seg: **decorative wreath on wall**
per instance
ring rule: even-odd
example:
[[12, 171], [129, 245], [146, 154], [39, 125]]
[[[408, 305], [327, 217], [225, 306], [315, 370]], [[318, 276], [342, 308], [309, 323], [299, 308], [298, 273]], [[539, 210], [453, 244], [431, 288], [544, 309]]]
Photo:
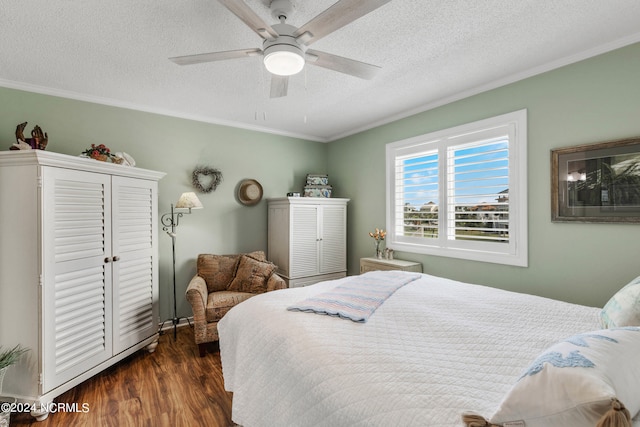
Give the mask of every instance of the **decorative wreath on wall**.
[[195, 189], [203, 193], [209, 193], [216, 190], [217, 186], [222, 182], [223, 178], [222, 172], [219, 170], [214, 168], [203, 166], [197, 166], [192, 173], [192, 184]]

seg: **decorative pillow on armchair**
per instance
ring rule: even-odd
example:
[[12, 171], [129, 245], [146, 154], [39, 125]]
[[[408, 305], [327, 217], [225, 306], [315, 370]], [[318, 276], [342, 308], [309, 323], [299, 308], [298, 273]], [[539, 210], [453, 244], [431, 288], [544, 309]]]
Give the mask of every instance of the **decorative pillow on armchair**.
[[630, 327], [595, 331], [573, 336], [547, 349], [529, 366], [505, 397], [494, 415], [487, 422], [478, 416], [467, 414], [462, 417], [467, 425], [520, 425], [528, 427], [546, 427], [595, 426], [599, 422], [609, 421], [621, 414], [628, 420], [640, 412], [640, 364], [637, 359], [640, 352], [640, 328]]
[[604, 326], [610, 328], [628, 326], [640, 326], [640, 277], [637, 277], [615, 294], [607, 303], [601, 311], [601, 318]]
[[207, 284], [208, 292], [222, 291], [227, 289], [233, 279], [239, 256], [240, 255], [227, 255], [199, 254], [197, 260], [197, 274], [204, 279]]
[[267, 281], [276, 269], [275, 265], [269, 262], [259, 260], [249, 255], [242, 255], [239, 261], [235, 276], [230, 285], [228, 290], [232, 291], [254, 293], [264, 293], [267, 289]]
[[265, 253], [262, 251], [252, 251], [254, 252], [246, 253], [245, 255], [259, 261], [268, 262]]

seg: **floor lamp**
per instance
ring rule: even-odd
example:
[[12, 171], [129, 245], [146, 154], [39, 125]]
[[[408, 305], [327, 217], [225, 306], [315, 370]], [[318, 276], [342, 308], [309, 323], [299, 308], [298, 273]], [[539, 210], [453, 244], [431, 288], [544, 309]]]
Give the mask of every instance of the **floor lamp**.
[[[177, 340], [177, 326], [180, 320], [184, 318], [190, 323], [189, 319], [185, 317], [177, 317], [176, 285], [176, 254], [175, 250], [176, 230], [179, 224], [179, 219], [186, 213], [190, 214], [192, 209], [200, 209], [204, 207], [194, 192], [185, 192], [180, 197], [178, 201], [175, 205], [171, 204], [171, 211], [161, 216], [161, 222], [163, 229], [172, 239], [173, 287], [173, 317], [165, 320], [160, 327], [160, 332], [167, 321], [172, 321], [174, 332], [174, 340]], [[175, 212], [175, 209], [188, 209], [188, 212]]]

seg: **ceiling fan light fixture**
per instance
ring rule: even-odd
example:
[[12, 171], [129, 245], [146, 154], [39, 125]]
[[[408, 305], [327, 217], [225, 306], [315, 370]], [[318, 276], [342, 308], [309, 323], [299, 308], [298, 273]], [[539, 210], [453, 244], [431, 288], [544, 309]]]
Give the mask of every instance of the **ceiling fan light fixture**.
[[277, 44], [267, 47], [264, 51], [264, 64], [266, 68], [270, 73], [282, 76], [289, 76], [299, 73], [304, 67], [305, 63], [304, 54], [300, 48], [287, 44]]

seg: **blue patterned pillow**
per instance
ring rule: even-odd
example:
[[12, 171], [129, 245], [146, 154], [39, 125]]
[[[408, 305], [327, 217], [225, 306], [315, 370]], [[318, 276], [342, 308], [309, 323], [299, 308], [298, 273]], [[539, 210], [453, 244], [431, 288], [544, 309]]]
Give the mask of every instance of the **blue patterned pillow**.
[[609, 328], [628, 326], [640, 326], [640, 276], [633, 280], [614, 295], [607, 303], [601, 311], [601, 317], [604, 327]]
[[[613, 413], [622, 406], [626, 406], [631, 418], [640, 413], [640, 364], [637, 359], [640, 352], [640, 327], [628, 327], [595, 331], [573, 336], [547, 349], [529, 366], [505, 397], [497, 410], [489, 420], [489, 424], [540, 427], [594, 426], [600, 421], [609, 420]], [[471, 423], [481, 421], [482, 417], [467, 413], [463, 418], [467, 425], [482, 425]]]

